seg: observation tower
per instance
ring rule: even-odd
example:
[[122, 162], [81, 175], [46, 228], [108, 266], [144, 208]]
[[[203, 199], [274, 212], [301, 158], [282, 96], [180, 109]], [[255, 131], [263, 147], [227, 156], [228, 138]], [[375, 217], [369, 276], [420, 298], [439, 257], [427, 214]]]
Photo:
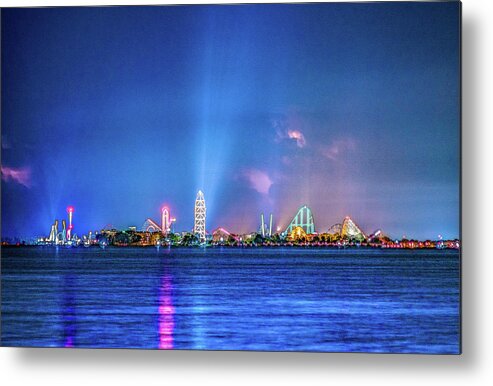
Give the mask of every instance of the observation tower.
[[206, 206], [204, 197], [203, 192], [199, 190], [196, 197], [194, 211], [194, 224], [193, 233], [199, 237], [200, 242], [204, 242], [206, 239], [205, 234], [206, 236]]
[[67, 240], [71, 240], [72, 234], [73, 225], [72, 223], [74, 208], [73, 206], [69, 206], [67, 207], [68, 219], [68, 225], [67, 236]]

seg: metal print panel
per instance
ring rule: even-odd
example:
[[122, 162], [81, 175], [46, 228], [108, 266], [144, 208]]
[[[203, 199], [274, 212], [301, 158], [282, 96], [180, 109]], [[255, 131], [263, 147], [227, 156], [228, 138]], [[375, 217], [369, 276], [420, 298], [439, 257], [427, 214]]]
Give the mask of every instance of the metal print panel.
[[2, 8], [1, 267], [1, 346], [54, 347], [459, 354], [460, 346], [460, 2], [387, 2], [381, 3], [274, 4], [128, 7]]

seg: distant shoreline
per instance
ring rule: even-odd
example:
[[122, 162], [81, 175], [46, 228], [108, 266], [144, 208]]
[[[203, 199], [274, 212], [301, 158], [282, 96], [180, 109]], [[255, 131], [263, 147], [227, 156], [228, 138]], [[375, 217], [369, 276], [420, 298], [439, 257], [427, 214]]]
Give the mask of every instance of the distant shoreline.
[[235, 246], [229, 245], [183, 246], [164, 246], [140, 245], [110, 245], [103, 248], [98, 245], [85, 246], [81, 245], [77, 246], [66, 246], [21, 244], [17, 245], [13, 244], [2, 244], [1, 248], [48, 248], [71, 249], [124, 249], [128, 248], [145, 249], [173, 249], [177, 250], [182, 249], [194, 249], [198, 250], [203, 249], [262, 249], [289, 249], [293, 248], [306, 249], [333, 250], [455, 250], [459, 251], [460, 247], [443, 247], [439, 248], [435, 247], [387, 247], [379, 246], [357, 245], [336, 246], [334, 245], [290, 245], [286, 244], [282, 245], [251, 245]]

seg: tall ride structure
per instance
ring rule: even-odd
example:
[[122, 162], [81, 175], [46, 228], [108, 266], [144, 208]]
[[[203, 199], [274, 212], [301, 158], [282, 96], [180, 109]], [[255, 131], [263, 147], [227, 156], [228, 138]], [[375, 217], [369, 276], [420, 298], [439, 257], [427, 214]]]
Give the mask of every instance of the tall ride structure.
[[62, 244], [65, 244], [67, 240], [67, 235], [66, 222], [63, 218], [62, 223], [62, 229], [61, 234]]
[[265, 214], [261, 213], [261, 231], [262, 237], [265, 237], [265, 228], [264, 215]]
[[267, 224], [265, 224], [264, 214], [262, 212], [261, 214], [261, 221], [260, 232], [262, 235], [262, 237], [271, 237], [272, 235], [272, 227], [273, 217], [272, 213], [270, 214], [269, 221], [269, 225], [267, 228]]
[[72, 234], [73, 225], [72, 222], [74, 209], [73, 206], [69, 206], [68, 208], [67, 206], [68, 220], [68, 228], [66, 238], [67, 236], [67, 240], [71, 240]]
[[286, 229], [284, 233], [289, 234], [297, 227], [301, 227], [306, 234], [311, 234], [315, 233], [315, 226], [311, 209], [305, 205], [300, 208], [295, 216], [289, 225]]
[[196, 197], [194, 211], [194, 224], [193, 233], [197, 235], [202, 243], [206, 240], [205, 233], [206, 235], [206, 206], [204, 197], [203, 192], [199, 190]]
[[58, 224], [58, 220], [55, 220], [54, 226], [54, 230], [55, 238], [54, 240], [56, 245], [58, 244], [59, 239]]
[[161, 224], [161, 230], [163, 235], [167, 235], [170, 230], [171, 223], [170, 218], [170, 213], [168, 208], [167, 207], [163, 207], [162, 209]]
[[49, 236], [48, 240], [50, 243], [54, 243], [56, 242], [57, 234], [57, 229], [56, 231], [57, 224], [57, 220], [55, 220], [55, 223], [51, 225], [50, 233]]
[[361, 241], [365, 240], [367, 238], [363, 231], [359, 228], [349, 216], [346, 216], [343, 221], [341, 228], [341, 237], [346, 238], [355, 239]]

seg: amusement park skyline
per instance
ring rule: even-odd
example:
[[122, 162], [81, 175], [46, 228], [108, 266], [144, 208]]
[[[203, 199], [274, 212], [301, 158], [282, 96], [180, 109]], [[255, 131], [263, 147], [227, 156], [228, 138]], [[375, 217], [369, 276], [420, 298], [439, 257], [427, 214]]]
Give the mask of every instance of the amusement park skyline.
[[275, 227], [285, 228], [302, 205], [308, 205], [314, 213], [317, 232], [323, 232], [349, 215], [368, 233], [380, 229], [393, 237], [407, 236], [420, 239], [459, 238], [460, 119], [458, 2], [418, 4], [406, 3], [287, 4], [219, 6], [38, 8], [2, 9], [2, 237], [46, 236], [54, 219], [67, 218], [66, 206], [74, 206], [74, 233], [81, 234], [111, 225], [120, 229], [141, 225], [148, 218], [160, 219], [162, 206], [169, 207], [177, 231], [191, 230], [194, 226], [194, 202], [198, 191], [203, 190], [207, 206], [207, 232], [220, 227], [239, 234], [258, 230], [260, 214], [273, 214]]

